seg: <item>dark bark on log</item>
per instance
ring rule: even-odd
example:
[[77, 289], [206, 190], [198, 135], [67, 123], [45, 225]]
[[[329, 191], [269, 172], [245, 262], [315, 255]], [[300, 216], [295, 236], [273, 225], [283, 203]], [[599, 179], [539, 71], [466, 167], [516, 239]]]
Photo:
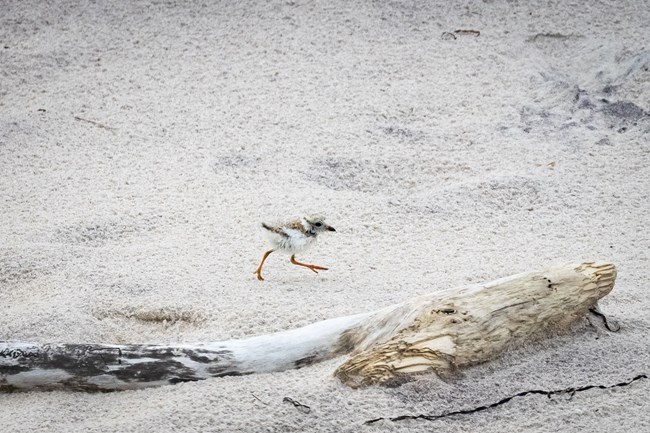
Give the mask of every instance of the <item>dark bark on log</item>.
[[0, 341], [0, 391], [67, 389], [85, 391], [106, 391], [136, 389], [205, 379], [213, 377], [233, 376], [300, 368], [317, 362], [348, 353], [353, 349], [347, 342], [344, 332], [364, 320], [369, 314], [357, 315], [324, 321], [293, 330], [241, 340], [233, 340], [224, 342], [163, 345], [49, 344]]

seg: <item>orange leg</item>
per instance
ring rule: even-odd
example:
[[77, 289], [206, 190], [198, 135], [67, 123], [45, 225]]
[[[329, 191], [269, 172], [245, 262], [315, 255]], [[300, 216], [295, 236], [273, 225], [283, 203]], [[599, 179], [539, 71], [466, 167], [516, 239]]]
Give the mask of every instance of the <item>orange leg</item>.
[[317, 270], [328, 270], [328, 268], [315, 265], [307, 264], [299, 262], [295, 260], [295, 255], [292, 255], [290, 259], [291, 263], [301, 266], [306, 267], [313, 271], [313, 272], [318, 273]]
[[267, 258], [274, 250], [270, 250], [265, 253], [261, 262], [259, 266], [255, 272], [259, 281], [264, 281], [264, 280], [261, 274], [261, 271], [264, 263]]

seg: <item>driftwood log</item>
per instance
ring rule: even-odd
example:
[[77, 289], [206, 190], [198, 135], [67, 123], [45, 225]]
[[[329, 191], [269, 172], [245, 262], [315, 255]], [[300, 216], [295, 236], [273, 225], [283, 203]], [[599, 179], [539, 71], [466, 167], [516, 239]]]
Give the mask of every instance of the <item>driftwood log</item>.
[[346, 354], [353, 355], [334, 372], [342, 382], [353, 387], [388, 383], [428, 371], [444, 374], [458, 368], [492, 359], [514, 344], [542, 336], [549, 331], [567, 331], [597, 306], [597, 301], [612, 290], [616, 275], [615, 267], [610, 263], [587, 262], [550, 268], [544, 271], [520, 274], [479, 285], [436, 292], [379, 311], [328, 320], [285, 332], [223, 342], [163, 345], [50, 344], [0, 341], [0, 391], [65, 389], [91, 391], [103, 391], [135, 389], [223, 376], [279, 371], [307, 366], [316, 362]]

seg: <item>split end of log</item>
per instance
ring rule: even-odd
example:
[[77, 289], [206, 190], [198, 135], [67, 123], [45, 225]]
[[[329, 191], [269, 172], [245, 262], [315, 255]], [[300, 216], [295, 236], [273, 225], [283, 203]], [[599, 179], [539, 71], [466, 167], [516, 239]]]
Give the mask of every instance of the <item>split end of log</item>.
[[404, 328], [391, 338], [351, 357], [335, 371], [335, 375], [345, 384], [354, 388], [363, 386], [399, 384], [420, 373], [433, 372], [441, 376], [448, 376], [458, 368], [483, 362], [496, 357], [509, 347], [528, 339], [537, 338], [550, 330], [565, 332], [587, 315], [590, 309], [596, 306], [597, 301], [612, 290], [616, 279], [616, 267], [610, 262], [585, 262], [583, 263], [554, 267], [541, 272], [526, 273], [489, 283], [474, 289], [453, 289], [428, 296], [421, 304], [414, 306], [417, 310], [411, 325]]

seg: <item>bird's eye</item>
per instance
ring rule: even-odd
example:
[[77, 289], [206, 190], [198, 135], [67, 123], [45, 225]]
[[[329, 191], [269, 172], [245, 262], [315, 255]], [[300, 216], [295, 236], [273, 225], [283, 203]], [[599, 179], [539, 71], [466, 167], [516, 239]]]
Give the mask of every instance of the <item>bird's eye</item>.
[[321, 227], [322, 225], [323, 224], [319, 222], [314, 225], [317, 227]]

